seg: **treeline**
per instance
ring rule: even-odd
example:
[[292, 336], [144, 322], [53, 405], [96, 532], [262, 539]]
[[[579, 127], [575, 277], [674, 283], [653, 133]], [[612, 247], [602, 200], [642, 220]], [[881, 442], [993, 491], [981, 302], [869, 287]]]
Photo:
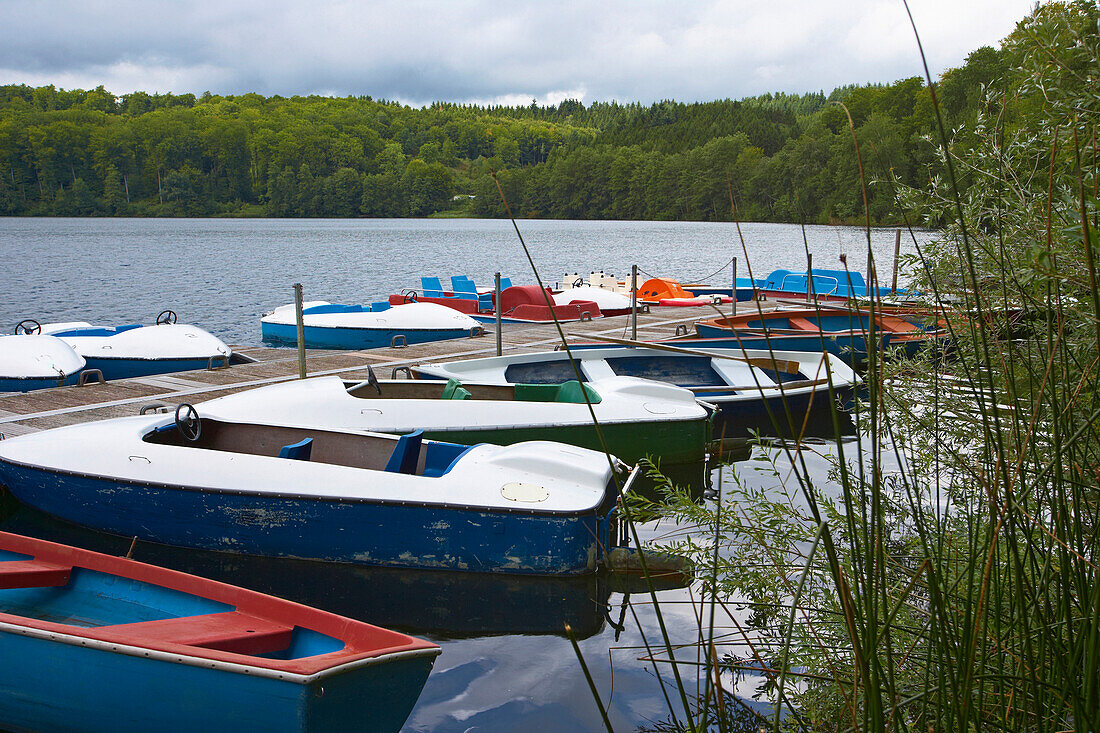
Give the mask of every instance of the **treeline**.
[[[825, 222], [858, 220], [863, 211], [855, 149], [843, 103], [852, 116], [870, 186], [872, 217], [882, 224], [898, 219], [892, 181], [917, 185], [934, 173], [932, 150], [923, 140], [935, 124], [929, 90], [917, 77], [886, 85], [848, 86], [826, 94], [778, 95], [692, 104], [665, 101], [651, 105], [566, 101], [553, 106], [489, 107], [440, 103], [419, 109], [369, 97], [332, 98], [148, 94], [141, 91], [117, 97], [101, 87], [88, 91], [18, 85], [0, 86], [0, 215], [135, 216], [417, 217], [440, 214], [501, 217], [505, 212], [491, 174], [495, 170], [515, 214], [523, 217], [729, 220], [731, 189], [741, 218], [748, 220]], [[982, 85], [1000, 75], [1000, 51], [986, 47], [972, 53], [964, 66], [945, 74], [938, 91], [949, 121], [958, 122], [975, 113]]]

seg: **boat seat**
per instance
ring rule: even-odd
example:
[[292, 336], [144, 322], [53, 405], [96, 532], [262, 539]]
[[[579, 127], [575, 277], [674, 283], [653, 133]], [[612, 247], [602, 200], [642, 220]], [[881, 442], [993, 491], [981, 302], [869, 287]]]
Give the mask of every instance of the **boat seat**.
[[427, 277], [421, 276], [421, 287], [424, 297], [441, 298], [447, 297], [439, 277]]
[[492, 293], [479, 294], [476, 287], [475, 283], [466, 276], [453, 276], [451, 280], [455, 295], [461, 298], [476, 300], [478, 301], [478, 307], [483, 310], [492, 310], [494, 306]]
[[421, 428], [402, 436], [398, 439], [397, 444], [384, 470], [388, 472], [401, 473], [415, 475], [417, 469], [424, 432]]
[[500, 291], [502, 292], [512, 286], [511, 281], [509, 277], [500, 277]]
[[127, 642], [145, 645], [171, 643], [242, 654], [256, 655], [279, 651], [287, 648], [290, 644], [293, 627], [282, 623], [249, 615], [238, 611], [204, 614], [98, 627], [97, 631], [108, 631], [123, 635]]
[[790, 328], [810, 332], [820, 332], [821, 329], [815, 324], [805, 318], [799, 317], [790, 317], [788, 321]]
[[573, 403], [586, 404], [585, 394], [588, 398], [587, 401], [593, 404], [597, 404], [601, 402], [601, 398], [594, 389], [575, 380], [570, 380], [560, 385], [555, 396], [555, 401], [561, 403]]
[[450, 399], [465, 400], [471, 398], [471, 392], [465, 389], [458, 380], [451, 378], [447, 382], [440, 397], [445, 400]]
[[917, 325], [899, 318], [892, 316], [883, 315], [878, 318], [880, 330], [892, 332], [907, 332], [920, 330]]
[[282, 447], [279, 452], [278, 457], [289, 459], [309, 461], [311, 456], [311, 451], [313, 443], [313, 438], [306, 438], [296, 443], [287, 445]]
[[0, 562], [0, 590], [10, 589], [65, 586], [69, 581], [72, 567], [34, 560], [15, 560]]

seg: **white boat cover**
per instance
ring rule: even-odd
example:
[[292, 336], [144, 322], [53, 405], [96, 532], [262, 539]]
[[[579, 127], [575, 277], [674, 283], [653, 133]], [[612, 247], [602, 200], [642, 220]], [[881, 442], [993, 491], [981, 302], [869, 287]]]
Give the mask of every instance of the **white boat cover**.
[[88, 328], [89, 335], [66, 335], [58, 337], [86, 358], [132, 359], [141, 360], [182, 359], [208, 359], [214, 357], [229, 357], [232, 352], [229, 346], [208, 332], [196, 326], [187, 324], [160, 324], [127, 329], [104, 335], [96, 335], [103, 330], [114, 331], [112, 327], [99, 327], [83, 322], [42, 324], [43, 334], [64, 333]]
[[86, 364], [85, 359], [74, 351], [72, 347], [60, 339], [47, 335], [34, 335], [21, 334], [0, 336], [0, 378], [9, 379], [61, 378], [80, 371]]
[[[458, 311], [438, 304], [414, 302], [395, 306], [379, 312], [367, 311], [303, 314], [304, 325], [316, 327], [370, 329], [387, 330], [395, 329], [408, 330], [467, 330], [479, 327], [479, 323], [469, 316]], [[262, 318], [263, 323], [295, 325], [296, 319], [294, 303], [279, 307]], [[313, 307], [332, 305], [325, 301], [310, 301], [303, 304], [303, 311]]]
[[[584, 512], [604, 502], [612, 470], [604, 453], [545, 441], [524, 442], [504, 447], [485, 444], [472, 447], [442, 476], [430, 477], [269, 456], [146, 442], [142, 438], [157, 428], [174, 424], [173, 415], [152, 415], [119, 418], [52, 429], [0, 441], [0, 459], [45, 470], [120, 481], [222, 491], [244, 491], [263, 495], [389, 501], [562, 512]], [[539, 496], [525, 502], [507, 496], [506, 487], [515, 482], [545, 489]], [[378, 436], [396, 443], [396, 436]]]
[[631, 305], [630, 298], [619, 293], [604, 289], [588, 286], [582, 286], [566, 290], [553, 296], [556, 305], [564, 305], [576, 301], [591, 301], [596, 303], [601, 310], [629, 309]]
[[[242, 421], [331, 430], [368, 430], [378, 432], [409, 432], [419, 428], [427, 430], [473, 430], [521, 427], [551, 427], [592, 424], [587, 404], [504, 400], [386, 399], [359, 398], [349, 394], [346, 383], [335, 375], [303, 380], [295, 380], [241, 392], [196, 405], [199, 413], [230, 421]], [[628, 377], [612, 377], [587, 383], [601, 398], [593, 407], [599, 421], [604, 424], [691, 420], [704, 419], [707, 413], [690, 391], [673, 385]]]

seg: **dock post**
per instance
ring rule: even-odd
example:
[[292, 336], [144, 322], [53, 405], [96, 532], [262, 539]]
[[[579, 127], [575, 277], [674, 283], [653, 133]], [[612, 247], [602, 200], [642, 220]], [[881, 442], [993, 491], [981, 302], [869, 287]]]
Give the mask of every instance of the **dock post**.
[[631, 286], [631, 324], [632, 340], [637, 341], [637, 283], [638, 265], [632, 265]]
[[807, 266], [808, 268], [807, 273], [806, 296], [807, 301], [813, 301], [814, 298], [812, 264], [812, 253], [807, 253]]
[[895, 245], [892, 283], [891, 296], [896, 297], [899, 263], [902, 231], [900, 229], [896, 229]]
[[735, 316], [737, 311], [737, 258], [733, 256], [732, 263], [732, 288], [731, 295], [733, 299], [731, 305], [731, 315]]
[[297, 345], [299, 374], [300, 379], [306, 379], [306, 366], [304, 336], [303, 295], [302, 284], [296, 283], [294, 285]]
[[501, 297], [501, 272], [495, 272], [495, 293], [494, 302], [495, 306], [496, 338], [496, 352], [497, 356], [502, 356], [502, 337], [501, 330], [502, 326]]

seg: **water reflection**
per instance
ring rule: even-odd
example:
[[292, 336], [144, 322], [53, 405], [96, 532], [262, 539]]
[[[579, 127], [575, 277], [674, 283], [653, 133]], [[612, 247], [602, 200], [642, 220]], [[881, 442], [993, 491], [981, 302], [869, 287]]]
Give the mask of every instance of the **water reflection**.
[[[190, 550], [138, 541], [131, 552], [134, 559], [268, 593], [389, 628], [430, 636], [436, 640], [516, 634], [531, 635], [564, 635], [564, 624], [569, 624], [580, 639], [589, 637], [603, 630], [609, 614], [608, 602], [613, 582], [605, 573], [573, 577], [544, 577], [382, 568]], [[0, 529], [116, 555], [126, 555], [133, 540], [63, 523], [23, 506], [0, 524]]]

